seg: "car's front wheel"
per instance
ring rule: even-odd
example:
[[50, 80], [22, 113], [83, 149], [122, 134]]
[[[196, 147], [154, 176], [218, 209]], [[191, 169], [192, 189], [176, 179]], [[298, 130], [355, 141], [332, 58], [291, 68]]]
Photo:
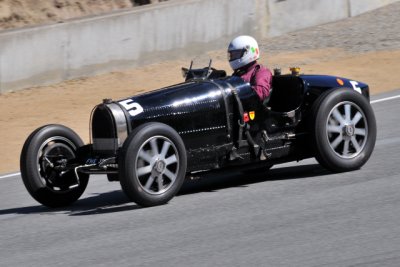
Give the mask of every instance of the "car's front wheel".
[[77, 134], [67, 127], [60, 125], [46, 125], [36, 130], [29, 136], [24, 145], [21, 153], [20, 162], [21, 175], [26, 188], [33, 198], [43, 205], [50, 207], [59, 207], [68, 205], [76, 201], [83, 193], [88, 183], [88, 175], [84, 174], [80, 174], [78, 180], [75, 174], [74, 170], [71, 166], [77, 158], [76, 150], [84, 144]]
[[164, 204], [174, 197], [181, 187], [185, 177], [187, 160], [185, 146], [179, 134], [173, 129], [165, 124], [157, 123], [147, 123], [136, 129], [125, 142], [119, 159], [120, 173], [120, 181], [123, 190], [131, 200], [142, 206], [152, 206]]

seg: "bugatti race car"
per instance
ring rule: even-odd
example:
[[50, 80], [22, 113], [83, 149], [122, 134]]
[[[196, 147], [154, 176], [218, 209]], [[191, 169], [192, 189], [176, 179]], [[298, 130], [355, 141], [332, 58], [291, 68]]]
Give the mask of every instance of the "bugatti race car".
[[119, 181], [123, 190], [131, 200], [142, 206], [152, 206], [167, 203], [178, 192], [186, 177], [206, 171], [228, 168], [255, 169], [266, 171], [275, 164], [315, 157], [322, 166], [334, 172], [357, 170], [367, 162], [374, 148], [377, 130], [374, 114], [369, 102], [369, 88], [367, 84], [355, 80], [323, 75], [302, 75], [295, 67], [289, 75], [275, 72], [269, 102], [261, 103], [249, 84], [237, 77], [227, 76], [225, 71], [213, 69], [210, 62], [208, 67], [197, 69], [183, 69], [185, 81], [179, 84], [116, 101], [105, 99], [93, 109], [91, 116], [91, 142], [85, 146], [77, 134], [65, 126], [52, 124], [38, 128], [27, 139], [21, 152], [20, 165], [23, 182], [33, 198], [42, 204], [51, 207], [58, 207], [71, 204], [83, 194], [91, 174], [106, 174], [110, 181]]

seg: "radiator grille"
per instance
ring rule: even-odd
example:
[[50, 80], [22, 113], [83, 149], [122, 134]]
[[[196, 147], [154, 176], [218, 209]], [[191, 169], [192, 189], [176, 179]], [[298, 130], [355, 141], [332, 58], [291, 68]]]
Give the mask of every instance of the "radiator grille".
[[94, 111], [92, 117], [92, 130], [93, 150], [98, 153], [104, 153], [108, 154], [111, 153], [115, 153], [118, 148], [119, 144], [115, 120], [112, 112], [106, 105], [102, 104], [97, 107]]

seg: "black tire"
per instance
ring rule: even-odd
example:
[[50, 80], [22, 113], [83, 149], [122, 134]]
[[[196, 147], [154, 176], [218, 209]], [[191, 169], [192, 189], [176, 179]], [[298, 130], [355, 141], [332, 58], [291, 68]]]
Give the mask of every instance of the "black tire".
[[120, 181], [122, 189], [131, 200], [140, 205], [145, 207], [165, 204], [176, 195], [183, 183], [186, 173], [187, 159], [185, 146], [179, 134], [172, 128], [164, 124], [158, 123], [146, 123], [133, 131], [125, 142], [119, 157], [120, 177]]
[[375, 144], [377, 131], [375, 117], [372, 109], [367, 99], [359, 93], [351, 89], [345, 88], [341, 88], [332, 90], [321, 95], [312, 108], [312, 128], [311, 130], [315, 155], [316, 159], [321, 165], [330, 170], [336, 172], [350, 171], [361, 168], [367, 162], [373, 151]]
[[27, 139], [23, 147], [20, 158], [20, 166], [22, 179], [26, 188], [30, 194], [35, 200], [44, 205], [52, 208], [66, 206], [78, 200], [85, 190], [88, 183], [89, 175], [80, 174], [79, 186], [73, 170], [61, 170], [60, 166], [76, 159], [76, 150], [84, 144], [76, 133], [67, 127], [60, 125], [46, 125], [35, 130]]

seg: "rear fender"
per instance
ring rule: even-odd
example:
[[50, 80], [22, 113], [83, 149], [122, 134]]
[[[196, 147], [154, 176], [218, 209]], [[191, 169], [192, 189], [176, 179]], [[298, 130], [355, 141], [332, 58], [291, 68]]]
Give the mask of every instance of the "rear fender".
[[304, 86], [304, 105], [306, 109], [310, 108], [318, 97], [322, 94], [327, 91], [345, 88], [349, 90], [353, 90], [359, 93], [365, 97], [369, 101], [370, 98], [369, 87], [367, 84], [358, 81], [340, 77], [335, 76], [319, 75], [302, 75], [299, 77], [303, 80]]

